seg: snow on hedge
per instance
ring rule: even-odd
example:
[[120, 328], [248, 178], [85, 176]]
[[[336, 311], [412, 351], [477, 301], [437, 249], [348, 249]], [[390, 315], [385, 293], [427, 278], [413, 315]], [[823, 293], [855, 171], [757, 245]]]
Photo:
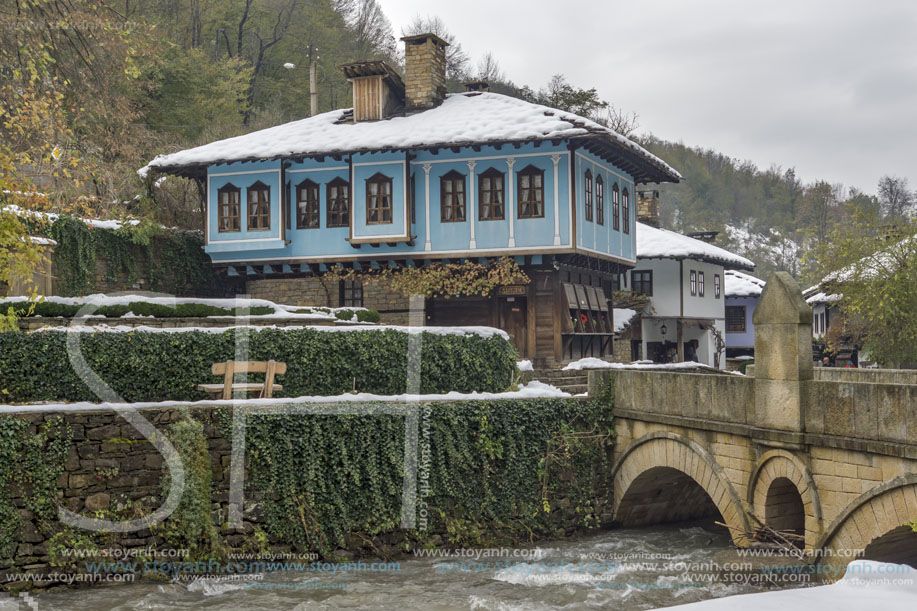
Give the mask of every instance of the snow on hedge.
[[144, 178], [150, 169], [165, 170], [172, 167], [249, 159], [268, 159], [282, 156], [324, 154], [358, 150], [400, 149], [409, 147], [466, 145], [500, 141], [543, 140], [601, 134], [632, 150], [641, 157], [670, 174], [680, 178], [680, 174], [663, 161], [632, 141], [593, 121], [570, 113], [496, 93], [449, 94], [440, 106], [416, 114], [371, 122], [342, 121], [349, 110], [337, 110], [232, 138], [170, 154], [158, 156], [138, 172]]
[[745, 273], [735, 270], [725, 270], [724, 275], [724, 293], [725, 297], [747, 297], [760, 296], [766, 284], [766, 281]]
[[742, 269], [753, 270], [755, 265], [752, 261], [721, 248], [700, 240], [671, 231], [654, 227], [638, 222], [636, 232], [636, 251], [638, 259], [665, 258], [690, 258], [718, 263]]
[[731, 596], [667, 608], [682, 611], [712, 611], [740, 609], [744, 611], [808, 611], [829, 609], [833, 611], [862, 611], [879, 608], [883, 611], [911, 611], [917, 607], [917, 570], [907, 565], [861, 560], [855, 560], [849, 564], [844, 576], [834, 584]]
[[[58, 219], [60, 215], [54, 213], [31, 210], [12, 204], [1, 207], [2, 212], [17, 215], [15, 216], [34, 218], [43, 220], [52, 223]], [[134, 219], [126, 221], [112, 220], [104, 220], [93, 218], [81, 218], [82, 221], [92, 228], [113, 230], [120, 229], [125, 223], [135, 226], [140, 224], [139, 220]]]
[[183, 327], [165, 328], [141, 326], [111, 325], [92, 326], [88, 325], [71, 325], [63, 327], [45, 327], [31, 331], [32, 333], [53, 332], [86, 333], [122, 333], [137, 332], [160, 333], [179, 333], [197, 331], [216, 334], [243, 329], [258, 331], [269, 329], [284, 331], [295, 331], [307, 329], [323, 332], [368, 332], [397, 331], [411, 335], [426, 334], [445, 336], [477, 335], [485, 339], [496, 336], [509, 340], [509, 335], [504, 331], [496, 328], [479, 326], [423, 327], [371, 324], [351, 324], [343, 326], [284, 326], [280, 327], [272, 325], [257, 326], [253, 325], [243, 325], [220, 327]]
[[206, 400], [194, 402], [176, 401], [126, 403], [92, 403], [88, 402], [66, 403], [50, 403], [19, 405], [0, 405], [0, 413], [79, 411], [87, 411], [105, 409], [125, 409], [166, 408], [186, 406], [224, 405], [229, 406], [258, 407], [304, 404], [367, 403], [398, 403], [481, 400], [508, 400], [550, 398], [568, 398], [572, 395], [552, 386], [535, 380], [524, 386], [520, 384], [518, 390], [499, 393], [476, 392], [462, 393], [456, 391], [440, 394], [416, 394], [380, 395], [369, 393], [350, 393], [333, 396], [307, 396], [287, 398], [273, 398], [234, 400]]
[[[132, 303], [142, 302], [170, 307], [182, 304], [193, 304], [211, 306], [229, 310], [242, 309], [250, 309], [256, 307], [270, 307], [275, 311], [271, 314], [253, 315], [252, 318], [265, 319], [275, 318], [313, 320], [336, 320], [335, 313], [347, 310], [355, 311], [367, 309], [360, 307], [327, 308], [320, 306], [295, 306], [279, 304], [268, 300], [247, 298], [197, 298], [154, 297], [143, 295], [129, 294], [115, 295], [93, 294], [82, 297], [69, 297], [47, 296], [42, 299], [46, 302], [75, 306], [91, 305], [99, 307], [106, 306], [126, 306]], [[27, 300], [21, 296], [0, 298], [0, 305], [10, 305]], [[139, 316], [129, 313], [122, 317], [134, 318]], [[312, 310], [309, 312], [296, 312], [302, 310]]]
[[524, 372], [529, 372], [534, 371], [533, 364], [531, 360], [522, 360], [517, 362], [517, 367], [519, 371]]

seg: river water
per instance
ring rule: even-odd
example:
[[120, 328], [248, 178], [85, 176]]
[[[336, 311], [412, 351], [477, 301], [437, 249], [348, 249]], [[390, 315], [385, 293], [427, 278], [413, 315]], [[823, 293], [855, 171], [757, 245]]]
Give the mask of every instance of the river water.
[[[712, 568], [730, 546], [726, 531], [695, 524], [606, 531], [597, 535], [541, 544], [534, 548], [482, 552], [482, 557], [402, 557], [399, 565], [372, 571], [368, 560], [362, 570], [335, 572], [327, 567], [317, 572], [273, 572], [238, 581], [206, 579], [182, 583], [139, 583], [46, 592], [33, 597], [41, 611], [82, 609], [93, 610], [172, 610], [177, 609], [303, 611], [329, 609], [423, 611], [466, 609], [478, 610], [619, 609], [649, 609], [762, 590], [764, 586], [737, 583], [737, 578]], [[0, 609], [28, 608], [21, 599], [0, 601]]]

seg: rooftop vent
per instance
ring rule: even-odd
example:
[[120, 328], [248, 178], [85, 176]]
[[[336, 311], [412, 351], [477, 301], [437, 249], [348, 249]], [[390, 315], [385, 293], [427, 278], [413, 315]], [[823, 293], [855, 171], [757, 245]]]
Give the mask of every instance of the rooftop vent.
[[461, 83], [464, 87], [466, 92], [485, 92], [489, 91], [489, 83], [485, 80], [473, 80]]
[[405, 86], [399, 75], [383, 61], [366, 61], [353, 63], [341, 66], [341, 70], [353, 87], [353, 122], [382, 120], [402, 112], [405, 93]]

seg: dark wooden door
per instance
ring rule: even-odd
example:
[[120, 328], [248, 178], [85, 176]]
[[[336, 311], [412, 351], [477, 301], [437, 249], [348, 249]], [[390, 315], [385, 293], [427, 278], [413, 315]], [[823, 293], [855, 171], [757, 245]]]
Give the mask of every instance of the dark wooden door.
[[527, 355], [527, 302], [525, 297], [518, 296], [514, 297], [500, 297], [500, 328], [506, 331], [510, 336], [511, 341], [517, 349], [519, 355], [523, 357]]

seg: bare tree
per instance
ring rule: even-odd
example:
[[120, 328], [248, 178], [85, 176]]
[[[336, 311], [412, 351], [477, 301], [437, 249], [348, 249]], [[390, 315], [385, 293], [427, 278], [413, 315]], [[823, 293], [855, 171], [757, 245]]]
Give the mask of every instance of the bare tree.
[[610, 103], [606, 109], [595, 117], [596, 121], [623, 136], [628, 137], [632, 136], [639, 126], [638, 118], [638, 114], [634, 112], [628, 113]]
[[437, 35], [449, 44], [446, 50], [446, 74], [448, 80], [463, 80], [467, 75], [467, 70], [470, 59], [468, 55], [447, 28], [444, 21], [439, 16], [425, 16], [417, 15], [410, 24], [402, 29], [402, 36], [409, 36], [428, 33]]
[[397, 55], [394, 35], [391, 24], [386, 16], [377, 0], [335, 0], [335, 9], [343, 15], [348, 27], [356, 34], [357, 52], [359, 59], [367, 59], [372, 56], [380, 54], [393, 58]]
[[878, 194], [882, 212], [888, 217], [896, 219], [904, 218], [914, 206], [917, 195], [908, 190], [908, 178], [896, 177], [886, 175], [879, 180], [878, 189]]
[[479, 61], [476, 70], [475, 78], [491, 83], [500, 82], [504, 82], [506, 78], [496, 59], [491, 52], [487, 52]]

